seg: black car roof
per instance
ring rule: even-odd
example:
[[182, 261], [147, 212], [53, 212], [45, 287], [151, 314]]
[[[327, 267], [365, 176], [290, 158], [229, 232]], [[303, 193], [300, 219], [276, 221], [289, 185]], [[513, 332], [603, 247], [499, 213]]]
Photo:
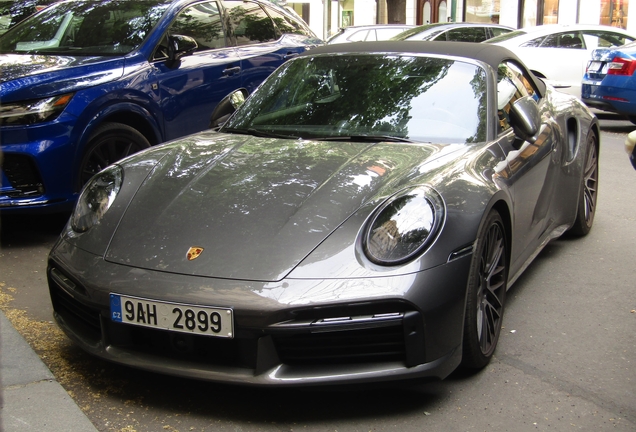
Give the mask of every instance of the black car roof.
[[[431, 54], [451, 56], [477, 60], [487, 64], [496, 72], [502, 61], [511, 60], [517, 63], [523, 65], [522, 61], [509, 49], [499, 46], [488, 44], [464, 42], [434, 41], [378, 41], [376, 42], [356, 42], [344, 44], [323, 45], [305, 52], [302, 56], [311, 56], [321, 54], [334, 54], [397, 53]], [[545, 93], [545, 84], [530, 72], [530, 76], [534, 81], [541, 95]]]

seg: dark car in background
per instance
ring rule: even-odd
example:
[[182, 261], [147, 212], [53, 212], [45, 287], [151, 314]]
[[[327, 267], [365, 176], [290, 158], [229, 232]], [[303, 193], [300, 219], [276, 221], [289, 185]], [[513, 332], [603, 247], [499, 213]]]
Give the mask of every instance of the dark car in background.
[[183, 0], [93, 1], [58, 2], [25, 20], [0, 36], [0, 139], [3, 156], [0, 189], [0, 211], [71, 210], [82, 186], [92, 175], [116, 160], [149, 146], [206, 129], [213, 109], [227, 95], [240, 88], [249, 93], [286, 60], [321, 42], [303, 22], [276, 5], [260, 1], [213, 0], [207, 1]]
[[624, 115], [631, 121], [636, 124], [636, 78], [634, 74], [636, 70], [636, 42], [625, 46], [610, 48], [600, 48], [593, 51], [590, 60], [587, 65], [582, 84], [582, 99], [589, 106], [599, 109]]
[[400, 34], [393, 37], [392, 40], [433, 41], [482, 42], [491, 38], [514, 31], [513, 28], [497, 24], [460, 22], [462, 23], [439, 23], [423, 25], [407, 30]]

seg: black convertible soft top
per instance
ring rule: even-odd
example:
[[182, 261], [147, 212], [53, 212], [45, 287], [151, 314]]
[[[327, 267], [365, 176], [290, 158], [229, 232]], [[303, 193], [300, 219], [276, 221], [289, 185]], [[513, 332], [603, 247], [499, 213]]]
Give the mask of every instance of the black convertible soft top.
[[[378, 41], [376, 42], [358, 42], [341, 44], [325, 45], [308, 50], [301, 56], [311, 56], [321, 54], [390, 53], [404, 53], [427, 54], [444, 55], [478, 60], [490, 65], [495, 72], [499, 65], [506, 60], [512, 60], [527, 69], [522, 61], [511, 51], [504, 47], [488, 44], [463, 42], [433, 41]], [[541, 95], [545, 94], [545, 83], [529, 72], [529, 76], [534, 80], [535, 84]]]

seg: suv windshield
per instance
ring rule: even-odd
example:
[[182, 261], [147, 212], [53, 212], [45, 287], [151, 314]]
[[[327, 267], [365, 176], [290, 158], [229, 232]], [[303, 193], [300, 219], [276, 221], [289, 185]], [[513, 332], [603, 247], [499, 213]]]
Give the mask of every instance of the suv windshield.
[[355, 55], [321, 56], [294, 59], [280, 68], [265, 83], [235, 114], [220, 131], [268, 136], [315, 139], [351, 139], [406, 140], [441, 143], [485, 141], [486, 132], [486, 74], [483, 68], [473, 64], [431, 57], [359, 54]]
[[0, 53], [44, 53], [48, 54], [65, 53], [72, 51], [76, 55], [118, 55], [125, 54], [136, 48], [153, 28], [170, 4], [170, 0], [122, 1], [104, 0], [100, 1], [70, 1], [53, 5], [21, 23], [0, 37]]

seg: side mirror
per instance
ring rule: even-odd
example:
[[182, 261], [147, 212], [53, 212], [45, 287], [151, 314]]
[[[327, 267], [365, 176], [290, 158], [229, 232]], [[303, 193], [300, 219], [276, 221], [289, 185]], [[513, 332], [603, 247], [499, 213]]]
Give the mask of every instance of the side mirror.
[[248, 95], [248, 93], [246, 89], [241, 88], [231, 93], [221, 100], [212, 113], [210, 121], [210, 128], [219, 128], [239, 107], [243, 105]]
[[517, 136], [525, 140], [531, 141], [534, 136], [539, 132], [541, 124], [541, 117], [538, 105], [532, 97], [526, 96], [527, 97], [520, 98], [513, 102], [510, 109], [510, 122]]
[[198, 48], [198, 44], [192, 37], [181, 35], [168, 35], [168, 61], [172, 63], [179, 61], [182, 57], [188, 55], [192, 53]]

